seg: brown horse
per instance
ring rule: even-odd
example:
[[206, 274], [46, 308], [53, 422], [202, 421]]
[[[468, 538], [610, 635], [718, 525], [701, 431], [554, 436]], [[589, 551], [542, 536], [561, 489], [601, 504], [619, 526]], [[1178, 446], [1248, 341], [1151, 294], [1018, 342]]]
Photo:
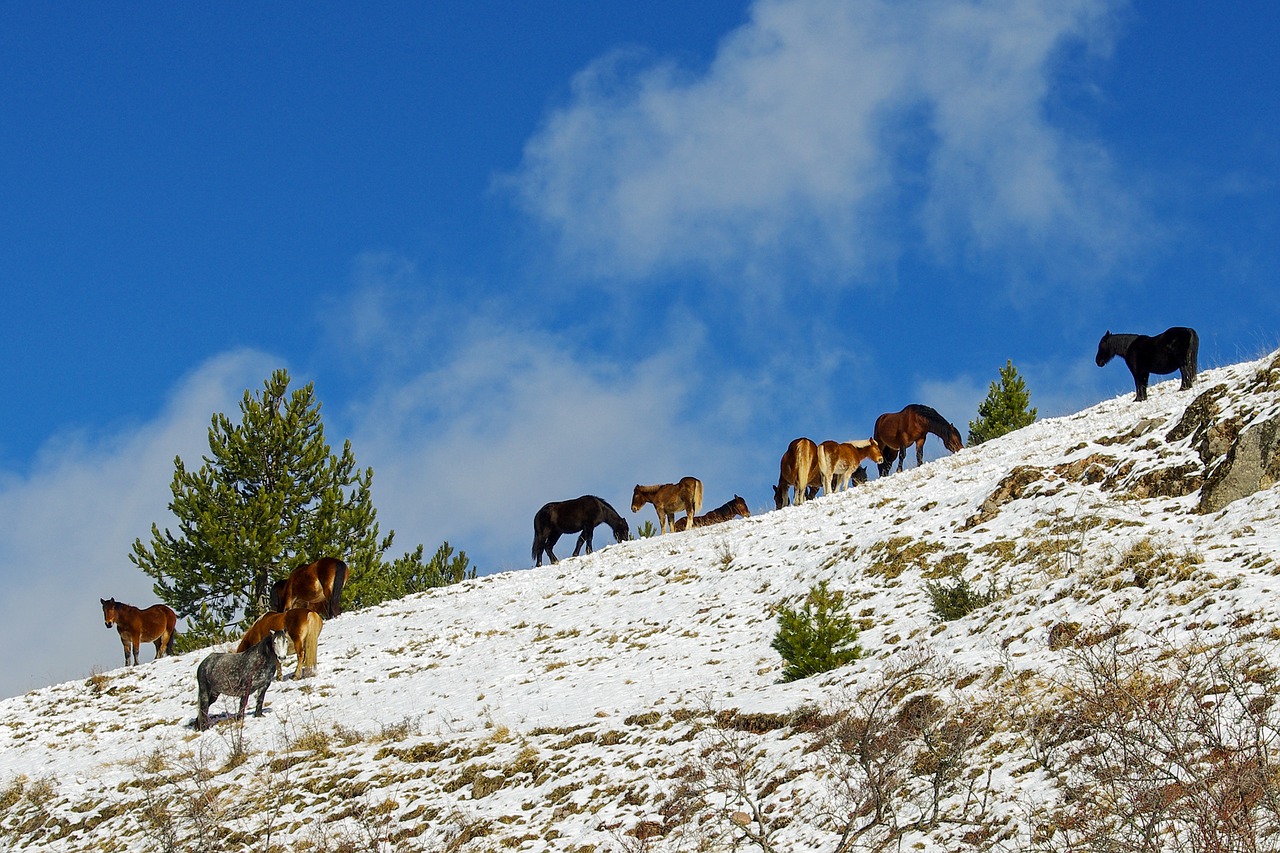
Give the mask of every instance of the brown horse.
[[947, 421], [935, 410], [925, 405], [909, 404], [897, 413], [884, 413], [876, 420], [873, 437], [881, 446], [884, 451], [884, 461], [878, 464], [880, 476], [887, 476], [896, 458], [898, 472], [902, 471], [907, 446], [915, 443], [918, 468], [923, 462], [923, 447], [928, 434], [932, 433], [942, 439], [947, 450], [954, 453], [964, 447], [960, 434], [954, 425]]
[[793, 489], [794, 497], [790, 500], [794, 504], [801, 504], [805, 502], [809, 485], [816, 486], [821, 484], [821, 477], [817, 462], [817, 446], [811, 439], [802, 437], [792, 440], [780, 460], [780, 472], [778, 482], [774, 489], [776, 508], [780, 509], [788, 503], [788, 488]]
[[879, 443], [873, 439], [849, 442], [824, 441], [818, 447], [818, 466], [821, 472], [821, 485], [827, 494], [848, 489], [856, 471], [864, 460], [870, 459], [879, 466], [884, 460]]
[[647, 485], [638, 485], [634, 487], [631, 511], [637, 512], [648, 502], [654, 506], [660, 521], [660, 532], [665, 533], [674, 528], [675, 513], [682, 509], [686, 512], [686, 518], [694, 518], [702, 504], [703, 487], [701, 481], [695, 477], [685, 476], [676, 484]]
[[[739, 516], [750, 517], [749, 509], [743, 497], [735, 495], [733, 499], [705, 514], [693, 517], [693, 528], [707, 526], [731, 520]], [[682, 531], [688, 528], [688, 517], [676, 519], [672, 526], [675, 531]]]
[[[235, 650], [239, 654], [257, 645], [274, 632], [283, 631], [293, 646], [297, 657], [297, 666], [293, 677], [296, 679], [313, 676], [316, 666], [318, 638], [321, 632], [323, 621], [319, 613], [306, 608], [293, 608], [285, 612], [269, 612], [258, 619], [246, 633]], [[277, 678], [282, 677], [282, 663], [277, 659]]]
[[[326, 557], [312, 563], [295, 568], [286, 578], [276, 582], [272, 587], [270, 606], [273, 611], [284, 612], [295, 607], [308, 607], [324, 613], [327, 618], [334, 618], [341, 613], [340, 599], [348, 571], [347, 565], [341, 559]], [[323, 612], [315, 605], [323, 605]]]
[[113, 599], [101, 600], [104, 621], [107, 628], [116, 627], [124, 650], [125, 666], [132, 664], [138, 664], [138, 652], [142, 642], [154, 643], [157, 659], [173, 652], [177, 618], [175, 612], [165, 604], [156, 604], [144, 609], [118, 602]]

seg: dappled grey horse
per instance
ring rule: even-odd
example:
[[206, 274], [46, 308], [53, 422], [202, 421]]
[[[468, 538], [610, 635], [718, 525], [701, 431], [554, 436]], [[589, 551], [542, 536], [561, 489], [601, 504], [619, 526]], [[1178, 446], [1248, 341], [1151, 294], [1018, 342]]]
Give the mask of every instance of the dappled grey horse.
[[219, 695], [237, 696], [241, 699], [236, 719], [243, 719], [250, 695], [257, 692], [255, 716], [262, 716], [266, 691], [276, 675], [278, 662], [287, 655], [287, 638], [284, 631], [276, 631], [245, 652], [213, 653], [202, 660], [197, 669], [198, 701], [197, 729], [202, 730], [209, 728], [209, 708]]

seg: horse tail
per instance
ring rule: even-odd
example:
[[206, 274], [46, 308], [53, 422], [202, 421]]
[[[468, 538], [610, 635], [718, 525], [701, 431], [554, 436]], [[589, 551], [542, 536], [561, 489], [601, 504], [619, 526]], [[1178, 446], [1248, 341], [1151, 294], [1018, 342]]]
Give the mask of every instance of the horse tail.
[[341, 614], [341, 597], [348, 572], [348, 568], [345, 562], [335, 558], [334, 576], [328, 609], [330, 619]]
[[[703, 485], [700, 479], [695, 478], [694, 482], [693, 499], [694, 505], [693, 514], [700, 512], [703, 502]], [[693, 521], [692, 516], [689, 519], [689, 524], [692, 525]]]
[[170, 630], [168, 640], [165, 647], [165, 654], [169, 656], [173, 655], [175, 652], [175, 643], [177, 635], [176, 628]]
[[1188, 327], [1189, 337], [1187, 352], [1184, 361], [1184, 371], [1188, 385], [1192, 383], [1196, 377], [1198, 370], [1198, 333], [1192, 328]]

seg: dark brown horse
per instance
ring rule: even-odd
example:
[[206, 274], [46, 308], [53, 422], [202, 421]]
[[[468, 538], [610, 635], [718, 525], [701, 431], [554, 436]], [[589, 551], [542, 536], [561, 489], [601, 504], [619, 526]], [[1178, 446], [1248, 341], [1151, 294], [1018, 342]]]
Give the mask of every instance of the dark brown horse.
[[632, 512], [637, 512], [648, 502], [654, 506], [660, 521], [660, 532], [665, 533], [674, 528], [675, 513], [681, 510], [685, 511], [687, 518], [693, 518], [702, 506], [703, 484], [695, 477], [685, 476], [678, 483], [655, 485], [636, 485], [633, 491]]
[[790, 502], [794, 504], [801, 504], [805, 502], [809, 486], [819, 486], [821, 482], [821, 473], [818, 467], [817, 446], [810, 438], [802, 437], [792, 440], [780, 460], [780, 470], [778, 482], [774, 489], [776, 508], [780, 509], [788, 503], [788, 489], [793, 490], [794, 496]]
[[1095, 361], [1101, 368], [1117, 355], [1123, 359], [1131, 372], [1135, 383], [1136, 401], [1144, 401], [1147, 397], [1149, 377], [1153, 373], [1160, 375], [1181, 371], [1180, 390], [1187, 390], [1192, 387], [1198, 368], [1198, 336], [1195, 330], [1188, 327], [1172, 327], [1158, 335], [1112, 334], [1109, 330], [1100, 341]]
[[273, 584], [270, 597], [270, 609], [277, 612], [285, 612], [295, 607], [307, 607], [324, 613], [326, 618], [334, 618], [341, 613], [341, 596], [348, 572], [348, 566], [341, 559], [326, 557], [309, 564], [297, 567], [287, 577]]
[[915, 444], [918, 468], [923, 462], [923, 448], [928, 435], [933, 434], [941, 438], [948, 451], [955, 452], [963, 448], [963, 442], [957, 428], [946, 420], [935, 410], [925, 405], [909, 404], [899, 412], [883, 414], [876, 420], [873, 437], [881, 446], [885, 460], [877, 465], [881, 476], [888, 476], [896, 458], [898, 472], [902, 471], [907, 446]]
[[[271, 612], [263, 615], [251, 626], [235, 649], [235, 653], [242, 653], [257, 645], [274, 632], [283, 631], [294, 647], [297, 658], [297, 665], [294, 675], [294, 680], [314, 674], [317, 657], [317, 645], [323, 621], [318, 612], [305, 608], [293, 608], [285, 612]], [[277, 659], [277, 678], [282, 676], [282, 663]]]
[[588, 554], [593, 552], [593, 531], [600, 523], [607, 523], [613, 531], [616, 542], [627, 541], [630, 537], [628, 523], [605, 500], [592, 495], [584, 495], [576, 499], [547, 503], [536, 512], [534, 520], [534, 538], [532, 554], [536, 566], [541, 566], [544, 552], [552, 564], [559, 561], [551, 549], [563, 533], [580, 533], [573, 555], [578, 556], [584, 545]]
[[[735, 495], [733, 499], [703, 515], [693, 517], [693, 528], [707, 526], [732, 520], [739, 516], [750, 517], [749, 509], [745, 501], [741, 496]], [[674, 521], [673, 530], [682, 531], [688, 528], [688, 516]]]
[[144, 610], [112, 599], [100, 599], [106, 628], [116, 627], [124, 650], [125, 666], [133, 664], [137, 664], [139, 650], [141, 642], [154, 643], [157, 659], [173, 652], [177, 618], [174, 611], [164, 604], [155, 604]]

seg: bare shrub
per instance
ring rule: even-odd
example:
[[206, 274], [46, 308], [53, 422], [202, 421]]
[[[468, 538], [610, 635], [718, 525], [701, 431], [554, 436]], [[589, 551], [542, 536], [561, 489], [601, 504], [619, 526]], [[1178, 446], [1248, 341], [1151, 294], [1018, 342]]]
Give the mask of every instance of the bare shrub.
[[1049, 724], [1041, 727], [1045, 750], [1058, 755], [1065, 802], [1036, 816], [1035, 849], [1079, 853], [1186, 850], [1192, 853], [1249, 853], [1274, 849], [1280, 834], [1280, 766], [1276, 763], [1280, 741], [1280, 720], [1275, 701], [1276, 669], [1245, 645], [1228, 642], [1126, 648], [1120, 634], [1100, 643], [1068, 649], [1070, 669], [1056, 690], [1056, 709]]
[[835, 724], [818, 733], [818, 743], [833, 783], [831, 818], [840, 837], [835, 852], [888, 849], [901, 844], [908, 833], [932, 831], [947, 826], [953, 846], [987, 848], [1006, 834], [1003, 824], [992, 816], [993, 789], [989, 770], [978, 750], [995, 731], [997, 716], [989, 702], [964, 701], [946, 688], [955, 679], [926, 655], [883, 674], [879, 682], [842, 703]]

